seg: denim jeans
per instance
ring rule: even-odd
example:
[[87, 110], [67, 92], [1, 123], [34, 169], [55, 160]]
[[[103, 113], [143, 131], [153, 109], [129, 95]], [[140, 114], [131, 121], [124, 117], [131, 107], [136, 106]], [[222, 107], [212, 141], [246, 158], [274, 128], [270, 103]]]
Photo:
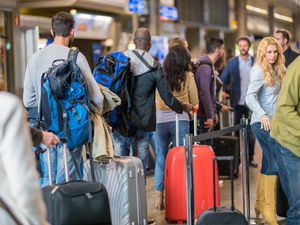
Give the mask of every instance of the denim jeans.
[[261, 128], [261, 122], [257, 122], [253, 124], [252, 123], [251, 128], [261, 147], [262, 151], [262, 155], [261, 172], [262, 174], [271, 175], [277, 175], [278, 173], [277, 165], [276, 161], [276, 157], [274, 148], [275, 144], [275, 140], [274, 139], [270, 137], [269, 131], [265, 131], [265, 130]]
[[[203, 123], [208, 119], [204, 116], [200, 115], [198, 115], [199, 123], [200, 131], [201, 135], [202, 133], [206, 133], [210, 131], [209, 130], [208, 128], [205, 128], [205, 124]], [[203, 141], [202, 140], [201, 144], [212, 146], [212, 141], [214, 140], [210, 139], [208, 139]], [[210, 130], [213, 131], [214, 127]]]
[[280, 145], [279, 143], [275, 142], [275, 149], [278, 168], [279, 175], [281, 184], [284, 191], [287, 197], [289, 207], [287, 213], [287, 220], [286, 225], [300, 225], [300, 158], [294, 154], [286, 148]]
[[[52, 174], [53, 184], [57, 184], [65, 182], [64, 162], [63, 149], [62, 145], [59, 144], [51, 149], [52, 163]], [[77, 163], [79, 168], [79, 172], [80, 174], [78, 175], [76, 168], [69, 151], [68, 151], [67, 155], [68, 161], [69, 176], [70, 180], [74, 179], [79, 180], [82, 178], [83, 172], [83, 159], [81, 154], [82, 152], [82, 147], [72, 150], [72, 152]], [[47, 152], [42, 153], [44, 154], [40, 154], [40, 160], [42, 171], [42, 176], [40, 179], [40, 186], [42, 187], [47, 186], [50, 184], [49, 179], [48, 164], [47, 157]]]
[[[176, 137], [175, 120], [174, 122], [160, 123], [156, 125], [156, 131], [154, 134], [154, 136], [156, 143], [155, 147], [156, 151], [155, 177], [155, 189], [159, 191], [163, 191], [164, 189], [163, 182], [164, 178], [165, 162], [166, 156], [169, 149], [169, 145], [172, 141], [174, 147], [176, 142]], [[189, 121], [179, 121], [179, 125], [180, 129], [179, 134], [179, 145], [182, 146], [185, 135], [189, 133]]]
[[[147, 132], [140, 129], [138, 129], [137, 133], [135, 136], [129, 137], [125, 137], [120, 134], [117, 130], [113, 132], [113, 142], [115, 149], [115, 154], [121, 156], [125, 156], [134, 155], [135, 150], [137, 153], [137, 157], [142, 160], [144, 171], [146, 171], [146, 166], [147, 168], [149, 150], [150, 138], [152, 132]], [[132, 153], [130, 153], [130, 150], [132, 150]]]

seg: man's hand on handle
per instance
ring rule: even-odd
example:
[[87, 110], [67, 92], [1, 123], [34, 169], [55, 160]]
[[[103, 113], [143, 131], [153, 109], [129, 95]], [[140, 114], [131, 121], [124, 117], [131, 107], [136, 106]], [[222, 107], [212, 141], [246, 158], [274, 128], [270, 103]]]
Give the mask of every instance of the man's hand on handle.
[[45, 145], [49, 148], [50, 148], [54, 145], [58, 144], [60, 141], [60, 139], [54, 134], [50, 132], [42, 131], [42, 139], [41, 143]]

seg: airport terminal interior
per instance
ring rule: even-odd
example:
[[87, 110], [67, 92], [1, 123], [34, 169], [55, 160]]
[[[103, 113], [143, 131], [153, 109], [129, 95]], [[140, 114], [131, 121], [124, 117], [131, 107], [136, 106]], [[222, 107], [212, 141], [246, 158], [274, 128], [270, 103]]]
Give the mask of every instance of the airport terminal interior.
[[[148, 97], [137, 95], [136, 100], [140, 97], [142, 102], [137, 107], [132, 99], [128, 100], [131, 110], [141, 107], [134, 117], [126, 118], [127, 137], [121, 133], [121, 128], [116, 128], [107, 115], [101, 116], [105, 129], [98, 132], [112, 149], [108, 156], [113, 156], [123, 151], [116, 149], [122, 137], [126, 146], [134, 138], [133, 154], [142, 160], [142, 169], [146, 169], [146, 185], [142, 187], [146, 192], [146, 203], [135, 204], [138, 214], [142, 211], [147, 212], [147, 218], [143, 220], [139, 217], [129, 222], [116, 222], [114, 218], [112, 225], [141, 225], [152, 224], [160, 225], [175, 224], [192, 224], [194, 220], [191, 215], [185, 215], [185, 219], [172, 221], [167, 214], [167, 207], [173, 208], [167, 202], [164, 187], [168, 185], [167, 180], [157, 183], [167, 175], [164, 169], [169, 147], [175, 146], [175, 111], [185, 112], [179, 115], [180, 123], [185, 120], [188, 128], [181, 126], [187, 129], [185, 134], [193, 133], [193, 109], [200, 107], [196, 116], [198, 134], [226, 129], [237, 124], [242, 117], [251, 123], [253, 134], [249, 131], [247, 138], [250, 144], [246, 148], [242, 133], [234, 132], [225, 136], [224, 141], [212, 146], [217, 156], [233, 156], [238, 169], [234, 175], [234, 205], [241, 213], [249, 225], [259, 224], [276, 225], [300, 225], [299, 200], [300, 187], [289, 187], [288, 201], [296, 194], [299, 201], [284, 211], [284, 215], [279, 215], [278, 208], [281, 204], [279, 199], [276, 206], [277, 175], [290, 174], [284, 177], [284, 184], [288, 183], [288, 176], [293, 176], [300, 181], [299, 169], [284, 171], [283, 166], [288, 167], [289, 161], [280, 164], [276, 154], [276, 172], [267, 170], [265, 165], [270, 163], [271, 151], [287, 151], [292, 156], [296, 166], [300, 164], [300, 109], [299, 105], [300, 81], [289, 79], [290, 87], [280, 81], [290, 74], [297, 74], [297, 57], [300, 52], [300, 0], [85, 0], [0, 0], [0, 91], [12, 93], [21, 101], [28, 111], [34, 98], [36, 102], [42, 101], [35, 96], [42, 90], [36, 91], [34, 84], [24, 84], [35, 79], [27, 77], [36, 72], [32, 65], [37, 53], [58, 43], [57, 35], [52, 34], [54, 16], [63, 11], [72, 18], [73, 25], [62, 38], [64, 47], [78, 48], [80, 52], [80, 62], [89, 68], [95, 79], [83, 84], [90, 88], [91, 83], [104, 85], [113, 92], [112, 84], [97, 78], [95, 73], [101, 73], [96, 69], [111, 61], [105, 61], [105, 56], [110, 56], [114, 52], [119, 52], [132, 64], [128, 68], [135, 76], [142, 88], [146, 90], [151, 85], [137, 79], [150, 71], [157, 65], [162, 65], [164, 76], [155, 81]], [[231, 181], [229, 176], [220, 176], [217, 181], [220, 205], [231, 207]], [[148, 165], [139, 154], [139, 134], [152, 136]], [[259, 188], [263, 181], [265, 185], [263, 192], [268, 188], [273, 189], [271, 203], [259, 193]], [[162, 137], [164, 132], [170, 134], [166, 151], [163, 147]], [[148, 124], [143, 126], [137, 123], [145, 122], [140, 117], [150, 113]], [[110, 94], [111, 101], [115, 101], [114, 97], [125, 99], [118, 92]], [[125, 85], [131, 84], [130, 95], [137, 89], [129, 79]], [[109, 192], [113, 188], [106, 186], [111, 208], [113, 203]], [[129, 136], [130, 126], [136, 126], [135, 135]], [[60, 129], [65, 118], [59, 117], [57, 122]], [[139, 58], [150, 60], [139, 64], [134, 61]], [[188, 70], [194, 76], [192, 83], [186, 74]], [[173, 97], [168, 103], [166, 99], [174, 96], [181, 101], [177, 104]], [[179, 93], [185, 88], [190, 92], [184, 96]], [[6, 194], [0, 186], [0, 198]], [[188, 188], [187, 200], [193, 196]], [[0, 224], [2, 225], [2, 214], [0, 201]], [[143, 41], [149, 48], [139, 47]], [[41, 87], [45, 98], [45, 82]], [[41, 125], [40, 129], [59, 134], [47, 129]], [[17, 214], [22, 224], [26, 225], [22, 217]], [[208, 72], [206, 80], [200, 76]], [[113, 73], [115, 63], [110, 71], [103, 73]], [[185, 79], [173, 73], [184, 74]], [[66, 130], [60, 138], [66, 139]], [[197, 104], [192, 103], [192, 97], [196, 98]], [[0, 175], [2, 166], [0, 149]], [[46, 163], [41, 169], [47, 172]], [[167, 127], [167, 123], [173, 123], [172, 128]], [[213, 191], [205, 189], [208, 196]], [[204, 170], [204, 174], [209, 174], [210, 169]], [[173, 187], [172, 191], [175, 192], [181, 189]], [[108, 111], [119, 106], [114, 104]], [[138, 186], [135, 192], [140, 197]], [[146, 146], [150, 145], [150, 138], [146, 142]], [[35, 68], [41, 68], [38, 61]], [[44, 141], [41, 133], [40, 144]], [[202, 223], [198, 220], [199, 225], [214, 223]], [[122, 208], [121, 204], [112, 207]], [[261, 213], [260, 218], [256, 217], [257, 213]], [[195, 96], [191, 96], [193, 87]], [[46, 161], [45, 152], [45, 157], [37, 156]], [[188, 163], [182, 158], [181, 163]], [[129, 214], [123, 217], [132, 218]], [[75, 110], [75, 118], [79, 116]], [[266, 147], [270, 153], [264, 152]], [[193, 210], [187, 206], [185, 210]], [[115, 216], [111, 209], [111, 217]], [[107, 123], [113, 130], [106, 127]], [[180, 167], [174, 164], [172, 168]], [[209, 139], [205, 144], [210, 145]], [[139, 49], [137, 54], [134, 49]], [[208, 204], [203, 200], [203, 205]], [[61, 225], [66, 223], [52, 224]]]

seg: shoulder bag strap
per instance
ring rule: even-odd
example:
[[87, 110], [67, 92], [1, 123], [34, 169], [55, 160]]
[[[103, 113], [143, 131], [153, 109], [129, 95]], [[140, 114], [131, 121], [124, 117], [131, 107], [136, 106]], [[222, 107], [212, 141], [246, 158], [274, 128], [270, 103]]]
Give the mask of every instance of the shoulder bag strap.
[[135, 50], [131, 51], [140, 59], [149, 70], [153, 70], [153, 68], [140, 54]]

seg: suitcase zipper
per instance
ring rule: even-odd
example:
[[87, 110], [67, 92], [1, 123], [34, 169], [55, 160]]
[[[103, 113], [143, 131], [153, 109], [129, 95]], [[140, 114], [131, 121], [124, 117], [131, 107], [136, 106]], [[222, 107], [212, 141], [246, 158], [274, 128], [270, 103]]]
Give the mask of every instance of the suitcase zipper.
[[86, 193], [84, 194], [88, 197], [86, 198], [93, 199], [94, 198], [92, 194], [90, 193]]

